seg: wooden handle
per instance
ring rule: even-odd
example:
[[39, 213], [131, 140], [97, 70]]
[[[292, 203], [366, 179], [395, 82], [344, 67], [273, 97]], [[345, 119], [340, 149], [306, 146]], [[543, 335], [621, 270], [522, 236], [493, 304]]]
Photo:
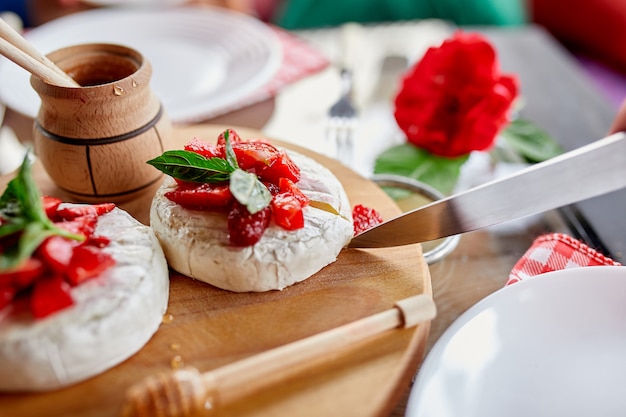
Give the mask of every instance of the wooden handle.
[[48, 83], [66, 87], [80, 87], [80, 85], [39, 51], [11, 27], [7, 22], [0, 18], [0, 53], [29, 72], [39, 77]]
[[400, 327], [411, 327], [435, 317], [436, 313], [435, 304], [430, 296], [422, 294], [402, 300], [394, 308], [339, 327], [247, 358], [205, 373], [200, 373], [197, 369], [189, 368], [149, 377], [128, 390], [123, 415], [127, 417], [160, 416], [166, 417], [189, 416], [235, 402], [268, 386], [285, 380], [301, 371], [316, 359], [320, 358], [324, 353], [333, 352], [386, 331]]

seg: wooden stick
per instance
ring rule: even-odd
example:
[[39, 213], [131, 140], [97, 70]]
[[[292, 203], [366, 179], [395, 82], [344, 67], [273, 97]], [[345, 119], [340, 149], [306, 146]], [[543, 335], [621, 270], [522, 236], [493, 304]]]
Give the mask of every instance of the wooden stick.
[[224, 405], [232, 403], [301, 372], [308, 364], [328, 353], [336, 351], [382, 333], [399, 327], [408, 328], [435, 317], [436, 309], [431, 296], [422, 294], [399, 301], [393, 308], [339, 327], [247, 358], [202, 374], [196, 368], [188, 368], [148, 377], [143, 381], [128, 390], [123, 415], [127, 417], [160, 416], [164, 417], [191, 416], [210, 409], [214, 410]]
[[0, 18], [0, 53], [29, 72], [39, 77], [48, 83], [68, 87], [80, 87], [80, 85], [67, 74], [57, 66], [12, 28], [7, 22]]

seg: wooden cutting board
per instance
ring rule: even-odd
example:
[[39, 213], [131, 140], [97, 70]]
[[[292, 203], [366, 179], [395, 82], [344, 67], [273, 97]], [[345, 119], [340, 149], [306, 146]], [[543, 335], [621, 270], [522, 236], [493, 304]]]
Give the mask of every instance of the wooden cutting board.
[[[309, 279], [284, 290], [261, 293], [234, 293], [218, 289], [172, 272], [169, 309], [159, 330], [142, 350], [121, 364], [102, 374], [72, 387], [48, 393], [28, 394], [0, 394], [0, 416], [116, 416], [120, 413], [126, 389], [131, 385], [156, 372], [167, 371], [176, 366], [191, 365], [205, 371], [391, 308], [395, 301], [421, 293], [431, 293], [430, 276], [419, 245], [365, 250], [344, 249], [336, 261]], [[396, 329], [341, 351], [331, 351], [286, 383], [275, 386], [219, 411], [219, 416], [328, 416], [359, 417], [388, 415], [408, 386], [423, 356], [430, 325], [426, 323], [411, 329]], [[358, 203], [378, 209], [386, 219], [401, 211], [377, 186], [336, 161], [295, 146], [281, 144], [314, 158], [331, 169], [342, 182], [353, 206]], [[199, 125], [175, 129], [174, 137], [168, 147], [179, 149], [194, 136], [213, 142], [225, 126]], [[146, 224], [153, 189], [135, 199], [118, 205]], [[72, 199], [54, 186], [39, 163], [35, 163], [34, 173], [43, 193], [60, 197], [67, 201]], [[238, 133], [245, 139], [264, 137], [259, 131], [237, 128]], [[4, 189], [11, 176], [0, 177], [0, 191]]]

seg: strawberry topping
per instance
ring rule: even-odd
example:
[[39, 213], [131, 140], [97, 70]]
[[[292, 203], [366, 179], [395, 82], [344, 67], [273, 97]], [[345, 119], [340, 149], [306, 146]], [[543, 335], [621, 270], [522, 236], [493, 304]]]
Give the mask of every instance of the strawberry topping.
[[218, 136], [216, 144], [209, 144], [195, 137], [185, 145], [184, 150], [194, 152], [207, 158], [225, 158], [227, 137], [237, 163], [237, 168], [255, 175], [269, 191], [272, 197], [269, 205], [258, 212], [250, 213], [245, 205], [240, 204], [231, 192], [229, 181], [197, 183], [176, 179], [178, 186], [165, 194], [166, 198], [188, 209], [224, 211], [228, 212], [228, 227], [231, 244], [235, 246], [248, 246], [256, 244], [272, 221], [286, 230], [296, 230], [305, 226], [303, 210], [308, 204], [308, 199], [296, 185], [300, 178], [300, 170], [287, 154], [264, 140], [243, 141], [233, 129], [228, 129]]
[[[101, 250], [109, 244], [109, 239], [95, 234], [98, 217], [115, 209], [115, 204], [79, 205], [61, 205], [61, 200], [50, 197], [42, 197], [43, 209], [55, 226], [83, 237], [82, 241], [55, 235], [46, 238], [32, 255], [15, 268], [0, 270], [0, 309], [6, 307], [18, 297], [30, 298], [29, 305], [34, 318], [43, 318], [72, 305], [71, 287], [97, 276], [115, 264], [113, 256]], [[0, 238], [0, 252], [15, 250], [17, 239], [16, 233]]]

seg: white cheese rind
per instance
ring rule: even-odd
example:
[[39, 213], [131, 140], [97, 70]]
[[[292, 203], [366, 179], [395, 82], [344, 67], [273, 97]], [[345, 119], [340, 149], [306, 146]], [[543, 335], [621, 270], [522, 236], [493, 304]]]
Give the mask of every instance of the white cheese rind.
[[99, 218], [96, 233], [109, 238], [111, 242], [104, 250], [112, 255], [116, 261], [116, 265], [97, 277], [71, 289], [71, 293], [75, 301], [74, 305], [43, 319], [33, 321], [30, 317], [16, 317], [9, 313], [0, 319], [0, 391], [43, 391], [65, 387], [96, 375], [120, 363], [141, 349], [158, 329], [167, 307], [169, 292], [169, 273], [163, 252], [151, 229], [137, 221], [124, 211], [117, 208]]
[[353, 235], [351, 209], [346, 193], [338, 179], [326, 168], [304, 155], [289, 151], [289, 155], [301, 171], [301, 179], [297, 185], [310, 199], [329, 202], [341, 215], [335, 214], [309, 206], [304, 209], [305, 227], [294, 231], [286, 231], [272, 222], [258, 243], [248, 247], [235, 247], [229, 244], [226, 213], [190, 210], [172, 202], [164, 196], [166, 192], [175, 188], [177, 183], [170, 179], [166, 180], [156, 194], [151, 207], [151, 225], [161, 243], [170, 266], [180, 273], [223, 289], [238, 292], [260, 292], [272, 290], [281, 290], [288, 286], [306, 279], [336, 260], [341, 250], [350, 240]]

